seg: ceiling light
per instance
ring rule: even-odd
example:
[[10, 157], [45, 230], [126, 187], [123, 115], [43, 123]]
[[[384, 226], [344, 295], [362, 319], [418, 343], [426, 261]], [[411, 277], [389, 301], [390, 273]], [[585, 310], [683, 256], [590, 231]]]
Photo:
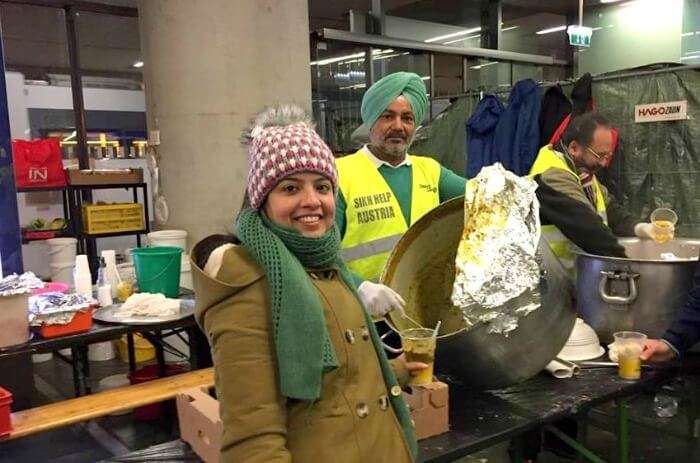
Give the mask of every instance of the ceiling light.
[[482, 37], [479, 35], [472, 35], [474, 36], [470, 36], [454, 40], [449, 41], [442, 43], [445, 45], [454, 43], [467, 40]]
[[477, 70], [482, 68], [483, 67], [491, 65], [497, 64], [500, 62], [496, 61], [492, 61], [494, 62], [489, 62], [482, 64], [474, 66], [471, 66], [470, 69], [475, 69]]
[[462, 30], [462, 31], [452, 33], [434, 37], [424, 40], [424, 42], [429, 43], [445, 39], [448, 39], [460, 36], [465, 35], [471, 34], [475, 32], [479, 32], [481, 29], [481, 27], [474, 27], [476, 28]]
[[137, 68], [142, 68], [144, 66], [144, 62], [142, 61], [137, 61], [132, 64], [132, 67]]
[[600, 3], [603, 4], [615, 3], [623, 0], [600, 0]]
[[519, 28], [521, 26], [512, 26], [505, 28], [501, 29], [501, 32], [503, 32]]
[[550, 33], [562, 31], [566, 30], [567, 26], [565, 25], [561, 25], [563, 26], [558, 26], [546, 29], [541, 30], [536, 32], [537, 35], [549, 34]]
[[694, 55], [684, 56], [679, 59], [681, 60], [687, 60], [696, 59], [700, 58], [700, 54], [696, 55]]

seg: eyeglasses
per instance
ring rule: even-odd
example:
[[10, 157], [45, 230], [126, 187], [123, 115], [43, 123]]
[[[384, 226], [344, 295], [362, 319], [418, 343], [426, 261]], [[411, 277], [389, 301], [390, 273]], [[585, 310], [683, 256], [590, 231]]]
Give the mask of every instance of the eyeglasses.
[[606, 159], [612, 156], [612, 154], [611, 152], [605, 153], [600, 154], [598, 153], [590, 147], [585, 148], [597, 157], [595, 158], [602, 159]]

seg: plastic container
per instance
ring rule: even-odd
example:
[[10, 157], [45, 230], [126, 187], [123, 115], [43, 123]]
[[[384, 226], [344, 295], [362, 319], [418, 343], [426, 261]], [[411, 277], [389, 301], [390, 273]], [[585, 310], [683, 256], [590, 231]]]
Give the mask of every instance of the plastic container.
[[147, 234], [148, 242], [150, 247], [163, 246], [169, 246], [182, 248], [185, 253], [187, 250], [187, 232], [183, 230], [161, 230], [153, 232]]
[[54, 264], [71, 263], [75, 262], [76, 253], [77, 239], [70, 237], [64, 237], [60, 238], [53, 238], [46, 240], [46, 242], [49, 248], [48, 255], [49, 253], [49, 262]]
[[56, 282], [65, 283], [71, 286], [73, 282], [73, 276], [74, 262], [69, 262], [67, 263], [49, 263], [50, 273], [50, 278], [52, 282]]
[[124, 204], [102, 205], [82, 205], [83, 225], [83, 231], [89, 234], [106, 234], [111, 233], [143, 230], [145, 228], [143, 214], [143, 205], [138, 203], [128, 203]]
[[11, 422], [11, 405], [13, 397], [11, 393], [4, 388], [0, 387], [0, 438], [9, 435], [12, 429]]
[[44, 338], [51, 338], [85, 332], [91, 328], [92, 324], [92, 308], [82, 312], [77, 312], [70, 323], [62, 325], [58, 324], [43, 324], [38, 330], [40, 335]]
[[67, 293], [70, 289], [70, 285], [66, 283], [60, 282], [52, 282], [44, 284], [46, 285], [42, 288], [39, 288], [32, 290], [32, 295], [36, 295], [45, 293], [50, 292], [54, 292]]
[[134, 262], [138, 287], [141, 292], [156, 293], [161, 293], [168, 297], [175, 298], [179, 297], [179, 289], [182, 249], [177, 247], [152, 247], [148, 248], [137, 248], [132, 251]]
[[0, 347], [3, 347], [25, 343], [29, 340], [28, 307], [28, 301], [29, 293], [6, 296], [0, 296], [0, 328]]
[[116, 357], [113, 341], [105, 341], [105, 342], [90, 344], [88, 350], [88, 359], [95, 362], [106, 361], [113, 359]]
[[33, 354], [32, 355], [32, 363], [42, 363], [51, 360], [53, 357], [53, 355], [50, 351], [49, 353]]
[[[124, 387], [130, 385], [130, 382], [127, 374], [117, 374], [115, 375], [108, 376], [102, 379], [98, 383], [98, 391], [104, 391], [120, 387]], [[122, 415], [130, 413], [134, 410], [131, 409], [127, 409], [122, 411], [111, 413], [110, 416], [117, 416]]]
[[189, 256], [185, 256], [188, 258], [183, 258], [181, 265], [180, 281], [179, 283], [180, 287], [188, 289], [193, 290], [193, 283], [192, 276], [191, 267], [189, 259]]
[[[146, 362], [155, 358], [155, 349], [153, 345], [139, 334], [134, 334], [134, 345], [135, 359], [136, 363]], [[120, 338], [118, 346], [119, 354], [122, 361], [126, 363], [129, 361], [128, 354], [128, 349], [127, 336], [125, 335]]]
[[[136, 370], [128, 375], [131, 384], [138, 384], [154, 380], [159, 378], [158, 372], [159, 370], [159, 365], [148, 365]], [[164, 402], [160, 402], [140, 407], [134, 409], [134, 416], [137, 420], [146, 421], [158, 419], [162, 415]], [[171, 376], [187, 372], [189, 369], [187, 366], [179, 364], [166, 364], [165, 376]]]

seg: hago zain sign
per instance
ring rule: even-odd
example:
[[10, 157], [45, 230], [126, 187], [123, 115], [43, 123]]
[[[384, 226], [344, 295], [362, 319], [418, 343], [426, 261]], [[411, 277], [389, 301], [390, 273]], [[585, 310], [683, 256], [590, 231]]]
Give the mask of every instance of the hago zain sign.
[[635, 122], [637, 123], [662, 121], [683, 120], [687, 119], [687, 100], [682, 101], [664, 102], [649, 104], [635, 106]]

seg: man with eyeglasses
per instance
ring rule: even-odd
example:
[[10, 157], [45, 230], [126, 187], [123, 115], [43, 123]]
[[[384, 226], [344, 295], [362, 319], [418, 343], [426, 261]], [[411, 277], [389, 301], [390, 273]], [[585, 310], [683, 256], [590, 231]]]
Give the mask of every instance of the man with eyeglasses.
[[605, 256], [626, 257], [624, 248], [618, 242], [616, 236], [635, 236], [646, 239], [652, 237], [652, 225], [637, 220], [620, 207], [596, 177], [596, 172], [605, 167], [613, 152], [613, 138], [611, 125], [606, 118], [595, 112], [588, 112], [573, 119], [557, 144], [541, 148], [529, 174], [538, 184], [537, 195], [541, 207], [540, 212], [543, 236], [564, 266], [573, 276], [574, 256], [570, 249], [572, 243], [588, 253]]

